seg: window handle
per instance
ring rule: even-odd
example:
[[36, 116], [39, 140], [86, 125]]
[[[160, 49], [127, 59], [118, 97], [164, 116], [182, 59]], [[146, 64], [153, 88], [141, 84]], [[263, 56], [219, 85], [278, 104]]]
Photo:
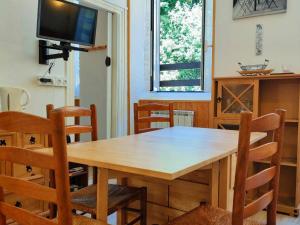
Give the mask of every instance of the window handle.
[[215, 46], [212, 44], [207, 44], [205, 41], [205, 45], [204, 48], [205, 52], [207, 52], [209, 48], [213, 48]]

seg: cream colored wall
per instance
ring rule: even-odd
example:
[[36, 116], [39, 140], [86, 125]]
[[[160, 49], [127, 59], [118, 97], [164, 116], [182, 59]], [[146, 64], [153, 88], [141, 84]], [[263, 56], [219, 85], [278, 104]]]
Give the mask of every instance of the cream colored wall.
[[[26, 111], [32, 113], [39, 115], [45, 115], [45, 104], [52, 103], [57, 106], [61, 106], [65, 104], [66, 92], [66, 88], [41, 87], [36, 84], [36, 76], [44, 74], [48, 67], [43, 65], [38, 65], [38, 42], [36, 36], [36, 28], [37, 14], [38, 0], [2, 0], [0, 8], [0, 86], [16, 86], [26, 88], [30, 93], [32, 97], [32, 103]], [[65, 65], [62, 59], [57, 60], [52, 74], [56, 76], [66, 76]]]
[[[237, 20], [232, 19], [232, 0], [217, 0], [216, 9], [216, 47], [215, 70], [215, 76], [218, 77], [232, 75], [238, 75], [236, 71], [239, 69], [237, 63], [242, 62], [246, 64], [255, 64], [262, 63], [265, 58], [271, 60], [270, 67], [275, 69], [276, 72], [282, 72], [282, 67], [286, 67], [295, 72], [300, 73], [300, 13], [299, 15], [300, 4], [300, 0], [288, 0], [288, 6], [287, 13], [270, 15]], [[255, 36], [256, 24], [263, 24], [264, 30], [264, 47], [262, 56], [255, 56]]]

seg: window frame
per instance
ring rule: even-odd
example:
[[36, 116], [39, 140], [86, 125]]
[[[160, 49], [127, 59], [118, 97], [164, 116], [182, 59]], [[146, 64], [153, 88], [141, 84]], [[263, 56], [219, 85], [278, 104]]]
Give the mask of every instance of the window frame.
[[[198, 93], [205, 92], [205, 69], [206, 37], [206, 0], [203, 0], [202, 15], [202, 46], [201, 53], [202, 53], [200, 62], [183, 63], [167, 64], [160, 64], [160, 4], [160, 0], [151, 0], [150, 12], [151, 16], [150, 35], [151, 44], [150, 48], [151, 50], [151, 54], [150, 61], [151, 59], [150, 80], [150, 92], [158, 92], [169, 93], [167, 92], [176, 93], [181, 93], [179, 92], [188, 93]], [[160, 71], [166, 71], [179, 70], [182, 69], [200, 69], [200, 79], [180, 80], [160, 81]], [[160, 88], [163, 87], [173, 87], [194, 86], [198, 86], [202, 87], [200, 91], [161, 91]], [[200, 67], [193, 67], [196, 63]], [[176, 85], [170, 85], [174, 83]], [[159, 32], [155, 32], [158, 30]], [[181, 85], [186, 84], [188, 85]], [[157, 90], [154, 89], [157, 88]]]

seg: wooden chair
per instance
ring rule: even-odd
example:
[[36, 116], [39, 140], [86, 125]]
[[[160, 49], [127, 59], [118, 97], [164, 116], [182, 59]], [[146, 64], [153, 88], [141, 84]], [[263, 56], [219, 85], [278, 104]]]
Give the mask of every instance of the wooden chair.
[[[267, 207], [267, 225], [276, 225], [276, 217], [280, 169], [280, 163], [282, 151], [285, 119], [285, 110], [277, 110], [276, 113], [272, 113], [261, 117], [252, 121], [252, 114], [248, 112], [242, 112], [241, 117], [238, 150], [238, 157], [236, 170], [233, 209], [232, 214], [222, 209], [213, 208], [208, 206], [201, 206], [169, 223], [169, 225], [206, 225], [210, 224], [219, 225], [253, 225], [260, 224], [248, 218]], [[273, 132], [273, 139], [268, 143], [259, 146], [254, 148], [250, 148], [250, 136], [251, 132]], [[248, 177], [248, 167], [250, 162], [266, 159], [271, 158], [270, 167], [258, 173]], [[266, 193], [261, 196], [257, 199], [246, 205], [246, 196], [247, 192], [262, 187], [268, 184], [268, 189]]]
[[[143, 187], [142, 188], [130, 187], [125, 186], [121, 185], [109, 184], [109, 198], [108, 215], [109, 215], [121, 209], [124, 215], [129, 211], [136, 213], [139, 215], [129, 223], [126, 216], [123, 217], [122, 225], [127, 224], [133, 224], [139, 221], [141, 225], [146, 225], [147, 201], [147, 189]], [[56, 110], [62, 111], [64, 117], [73, 117], [78, 118], [77, 121], [78, 121], [80, 117], [91, 117], [91, 125], [89, 126], [78, 125], [66, 126], [66, 134], [73, 134], [92, 133], [92, 141], [98, 140], [97, 129], [96, 105], [91, 105], [90, 109], [83, 108], [77, 107], [64, 107]], [[93, 185], [86, 187], [72, 193], [71, 199], [72, 205], [72, 209], [79, 210], [83, 212], [91, 214], [93, 218], [96, 218], [96, 205], [97, 199], [96, 176], [96, 170], [94, 170], [94, 174]], [[130, 203], [135, 201], [140, 201], [140, 210], [133, 209], [128, 207]], [[53, 105], [47, 105], [48, 115], [50, 118], [53, 109]]]
[[[30, 150], [14, 147], [0, 147], [0, 160], [15, 163], [27, 165], [33, 165], [41, 168], [55, 170], [56, 178], [57, 189], [51, 188], [27, 181], [23, 179], [0, 174], [0, 224], [5, 225], [7, 218], [14, 220], [16, 223], [24, 225], [35, 225], [33, 224], [43, 225], [105, 225], [105, 223], [87, 218], [78, 216], [72, 217], [71, 198], [69, 190], [70, 186], [69, 183], [67, 158], [64, 121], [62, 112], [58, 111], [54, 111], [51, 116], [51, 120], [19, 112], [4, 112], [0, 113], [0, 129], [10, 132], [12, 132], [51, 134], [53, 142], [53, 156], [44, 155]], [[58, 207], [58, 216], [57, 220], [51, 220], [5, 202], [4, 195], [4, 191], [8, 191], [22, 196], [43, 201], [56, 203]]]
[[[167, 104], [169, 105], [152, 103], [151, 104], [139, 105], [138, 103], [134, 103], [134, 130], [135, 134], [143, 133], [158, 130], [163, 128], [151, 128], [151, 123], [154, 122], [168, 122], [170, 127], [174, 127], [174, 116], [173, 103]], [[170, 114], [169, 115], [168, 117], [154, 116], [150, 114], [154, 111], [166, 111]], [[147, 127], [142, 128], [141, 124]]]

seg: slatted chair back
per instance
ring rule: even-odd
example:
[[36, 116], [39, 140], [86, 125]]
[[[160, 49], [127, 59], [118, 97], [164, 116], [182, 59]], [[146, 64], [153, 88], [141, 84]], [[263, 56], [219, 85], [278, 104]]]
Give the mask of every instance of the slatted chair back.
[[[158, 130], [163, 128], [151, 128], [151, 123], [154, 122], [165, 122], [169, 123], [169, 126], [172, 127], [174, 126], [174, 112], [173, 105], [172, 103], [168, 104], [160, 104], [152, 103], [148, 104], [140, 105], [138, 103], [134, 103], [134, 130], [135, 134], [143, 133]], [[168, 117], [157, 116], [153, 116], [151, 113], [155, 111], [166, 111], [170, 114], [169, 115]], [[146, 128], [142, 128], [142, 125], [147, 125]]]
[[[23, 179], [0, 174], [0, 225], [5, 225], [7, 218], [14, 219], [18, 224], [31, 225], [37, 224], [42, 225], [72, 225], [70, 189], [67, 160], [64, 121], [63, 114], [58, 111], [54, 111], [51, 115], [50, 119], [47, 119], [19, 112], [4, 112], [0, 113], [0, 130], [11, 132], [32, 133], [51, 134], [53, 138], [53, 156], [44, 155], [27, 149], [12, 147], [0, 147], [0, 160], [18, 164], [31, 165], [46, 169], [54, 170], [56, 174], [57, 189], [51, 188], [27, 181]], [[6, 203], [4, 197], [4, 191], [8, 191], [16, 194], [35, 199], [55, 203], [58, 207], [58, 216], [57, 221], [53, 221], [34, 214], [28, 211]]]
[[[97, 141], [98, 139], [98, 135], [96, 109], [96, 105], [92, 104], [89, 109], [77, 106], [68, 106], [60, 108], [65, 118], [73, 117], [76, 124], [72, 125], [68, 125], [65, 127], [67, 136], [68, 135], [70, 135], [74, 134], [75, 136], [75, 142], [78, 142], [80, 139], [80, 134], [89, 133], [91, 134], [91, 140], [93, 141]], [[92, 124], [88, 125], [80, 125], [80, 118], [83, 117], [89, 117]], [[47, 118], [49, 118], [51, 113], [54, 109], [54, 105], [50, 104], [48, 105], [47, 106]], [[49, 145], [51, 145], [51, 137], [49, 137]]]
[[[238, 157], [236, 171], [235, 182], [234, 201], [233, 206], [232, 225], [243, 225], [243, 221], [247, 218], [266, 208], [267, 208], [267, 225], [276, 225], [276, 217], [279, 183], [280, 169], [280, 165], [283, 143], [284, 128], [285, 120], [285, 110], [276, 110], [276, 112], [261, 117], [254, 120], [252, 120], [252, 114], [248, 112], [241, 113], [241, 118], [239, 136], [238, 153]], [[272, 133], [272, 140], [265, 144], [252, 148], [250, 146], [250, 138], [251, 132], [265, 132]], [[248, 168], [250, 163], [256, 161], [266, 159], [271, 159], [270, 167], [248, 177]], [[246, 205], [246, 193], [251, 190], [254, 190], [263, 186], [268, 185], [268, 191], [257, 199]]]

